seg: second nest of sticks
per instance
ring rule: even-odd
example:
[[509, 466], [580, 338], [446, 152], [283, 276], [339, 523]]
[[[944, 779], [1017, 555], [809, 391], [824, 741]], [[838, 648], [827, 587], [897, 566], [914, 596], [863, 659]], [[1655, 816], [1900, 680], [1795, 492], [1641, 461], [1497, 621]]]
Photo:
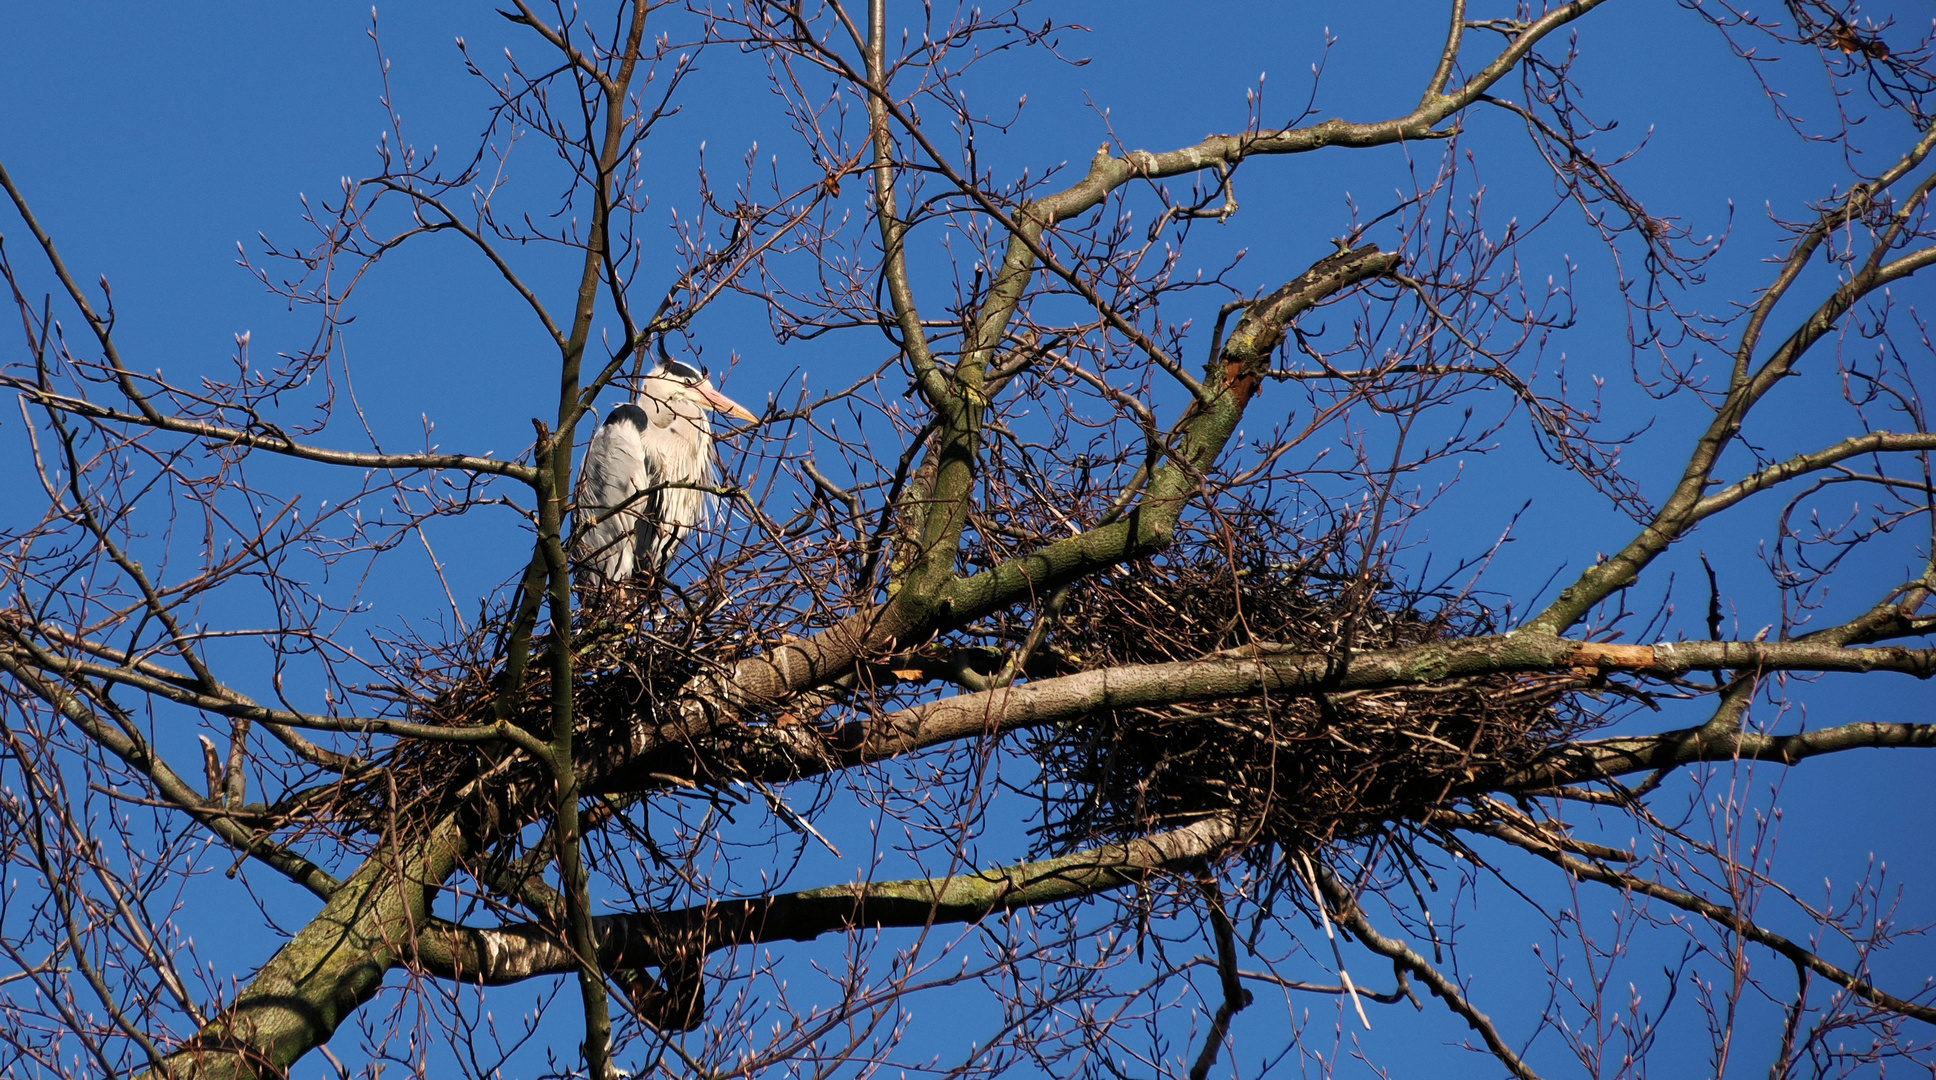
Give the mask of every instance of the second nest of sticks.
[[[1596, 721], [1571, 706], [1567, 695], [1587, 684], [1580, 676], [1503, 674], [1391, 689], [1268, 695], [1106, 711], [1044, 733], [1036, 748], [1058, 793], [1046, 837], [1056, 847], [1138, 835], [1219, 814], [1234, 815], [1254, 836], [1287, 851], [1313, 852], [1326, 844], [1364, 839], [1388, 823], [1417, 822], [1431, 808], [1518, 771]], [[1322, 577], [1301, 565], [1257, 562], [1247, 565], [1201, 557], [1188, 561], [1126, 565], [1071, 592], [1058, 625], [1059, 661], [1072, 668], [1190, 660], [1260, 642], [1348, 662], [1348, 654], [1410, 647], [1494, 630], [1490, 611], [1462, 596], [1421, 594]]]

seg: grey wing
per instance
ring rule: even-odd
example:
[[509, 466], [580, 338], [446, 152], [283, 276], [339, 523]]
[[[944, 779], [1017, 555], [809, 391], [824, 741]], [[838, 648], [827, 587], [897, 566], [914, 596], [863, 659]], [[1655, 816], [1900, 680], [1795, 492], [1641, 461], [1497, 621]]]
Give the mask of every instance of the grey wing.
[[578, 488], [578, 526], [573, 545], [580, 559], [597, 570], [609, 583], [630, 579], [639, 569], [639, 538], [649, 533], [660, 513], [656, 503], [662, 482], [643, 442], [652, 425], [646, 414], [635, 405], [619, 405], [593, 435], [584, 457]]

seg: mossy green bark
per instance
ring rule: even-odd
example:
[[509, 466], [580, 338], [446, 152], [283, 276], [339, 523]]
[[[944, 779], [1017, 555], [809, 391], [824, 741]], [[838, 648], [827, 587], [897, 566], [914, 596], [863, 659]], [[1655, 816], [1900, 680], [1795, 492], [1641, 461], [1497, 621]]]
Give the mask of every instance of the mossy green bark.
[[229, 1007], [163, 1061], [166, 1073], [153, 1069], [140, 1075], [145, 1080], [248, 1080], [283, 1076], [301, 1056], [326, 1042], [347, 1016], [377, 993], [387, 972], [412, 950], [417, 935], [429, 924], [428, 897], [452, 871], [462, 853], [462, 830], [449, 818], [426, 837], [402, 849], [375, 853], [340, 885], [318, 913], [262, 967]]

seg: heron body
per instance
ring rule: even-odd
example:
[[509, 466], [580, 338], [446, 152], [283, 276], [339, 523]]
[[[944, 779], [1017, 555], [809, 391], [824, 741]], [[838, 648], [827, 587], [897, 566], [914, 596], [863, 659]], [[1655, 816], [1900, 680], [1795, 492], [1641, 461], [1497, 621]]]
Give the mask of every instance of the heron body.
[[578, 522], [573, 545], [581, 564], [610, 585], [655, 573], [665, 566], [684, 537], [706, 517], [712, 497], [703, 488], [711, 483], [713, 440], [708, 413], [717, 410], [750, 422], [757, 417], [713, 388], [705, 374], [681, 362], [662, 357], [661, 366], [644, 378], [633, 401], [614, 408], [592, 437], [582, 465], [577, 494]]

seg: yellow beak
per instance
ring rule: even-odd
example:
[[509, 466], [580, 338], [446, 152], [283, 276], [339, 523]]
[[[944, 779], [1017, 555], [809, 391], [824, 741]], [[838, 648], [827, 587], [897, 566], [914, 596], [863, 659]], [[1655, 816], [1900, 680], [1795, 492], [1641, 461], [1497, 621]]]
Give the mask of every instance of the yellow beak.
[[697, 390], [711, 408], [747, 422], [755, 422], [759, 419], [755, 414], [713, 388], [708, 384], [702, 384]]

